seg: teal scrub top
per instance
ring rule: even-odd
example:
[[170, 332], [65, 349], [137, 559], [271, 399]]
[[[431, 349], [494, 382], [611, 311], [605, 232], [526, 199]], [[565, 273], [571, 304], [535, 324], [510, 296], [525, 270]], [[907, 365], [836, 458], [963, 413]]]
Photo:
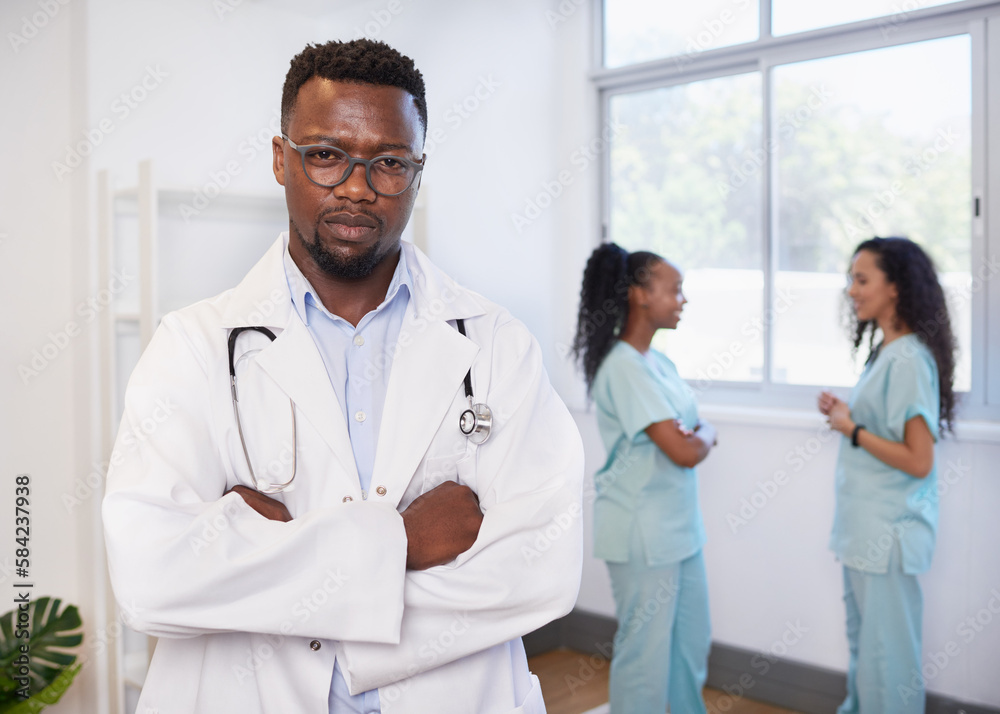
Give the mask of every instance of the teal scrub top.
[[[841, 439], [836, 469], [836, 507], [830, 546], [844, 566], [871, 573], [886, 574], [892, 549], [899, 543], [904, 574], [919, 574], [929, 568], [934, 547], [938, 518], [937, 463], [926, 478], [913, 477], [880, 461], [861, 447], [853, 447], [848, 436]], [[903, 442], [905, 423], [913, 417], [923, 417], [936, 441], [939, 421], [939, 379], [935, 360], [927, 346], [912, 332], [887, 344], [867, 366], [848, 399], [852, 419], [875, 435], [897, 442]]]
[[[594, 508], [595, 556], [610, 562], [623, 563], [643, 557], [647, 565], [656, 566], [677, 562], [696, 554], [705, 543], [705, 532], [698, 502], [698, 488], [695, 469], [678, 466], [662, 452], [644, 431], [650, 424], [677, 418], [689, 430], [699, 423], [694, 393], [679, 375], [675, 366], [665, 355], [650, 348], [645, 356], [626, 342], [617, 341], [597, 371], [591, 391], [597, 410], [598, 426], [609, 458], [595, 476], [596, 499]], [[637, 529], [644, 553], [636, 553], [631, 550], [633, 528]]]

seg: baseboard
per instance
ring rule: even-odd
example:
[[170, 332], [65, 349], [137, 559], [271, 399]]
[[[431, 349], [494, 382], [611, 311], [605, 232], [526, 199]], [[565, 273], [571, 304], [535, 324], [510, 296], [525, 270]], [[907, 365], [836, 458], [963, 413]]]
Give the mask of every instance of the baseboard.
[[[709, 659], [708, 685], [725, 693], [734, 699], [744, 697], [808, 714], [834, 714], [846, 693], [845, 673], [714, 642]], [[562, 647], [590, 654], [610, 655], [617, 624], [614, 618], [578, 610], [523, 637], [526, 652], [531, 656]], [[926, 702], [926, 714], [1000, 714], [1000, 709], [965, 703], [929, 693]], [[718, 714], [729, 709], [720, 703], [708, 714]]]

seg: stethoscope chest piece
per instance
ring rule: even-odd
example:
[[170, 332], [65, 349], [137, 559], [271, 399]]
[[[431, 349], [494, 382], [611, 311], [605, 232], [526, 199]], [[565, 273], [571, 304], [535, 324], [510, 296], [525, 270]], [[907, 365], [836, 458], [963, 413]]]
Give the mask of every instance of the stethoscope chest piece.
[[484, 443], [490, 435], [492, 424], [492, 411], [486, 404], [478, 403], [461, 412], [459, 425], [461, 431], [473, 443], [479, 445]]
[[[471, 378], [471, 367], [465, 377], [464, 382], [465, 394], [470, 406], [461, 413], [459, 423], [460, 431], [474, 444], [479, 445], [485, 442], [490, 435], [492, 424], [492, 410], [484, 403], [474, 403]], [[458, 330], [462, 335], [467, 336], [463, 319], [456, 319], [456, 325]]]

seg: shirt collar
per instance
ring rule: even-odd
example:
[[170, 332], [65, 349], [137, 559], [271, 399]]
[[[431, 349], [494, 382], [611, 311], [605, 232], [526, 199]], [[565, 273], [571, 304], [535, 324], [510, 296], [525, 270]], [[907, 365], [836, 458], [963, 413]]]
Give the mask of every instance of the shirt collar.
[[[283, 257], [284, 269], [291, 297], [293, 307], [305, 325], [309, 326], [307, 303], [319, 310], [332, 319], [338, 320], [342, 319], [328, 311], [319, 298], [314, 288], [292, 259], [286, 242]], [[399, 260], [386, 293], [386, 297], [376, 310], [380, 309], [401, 294], [404, 299], [409, 297], [412, 293], [413, 289], [412, 277], [406, 259], [406, 251], [399, 249]]]

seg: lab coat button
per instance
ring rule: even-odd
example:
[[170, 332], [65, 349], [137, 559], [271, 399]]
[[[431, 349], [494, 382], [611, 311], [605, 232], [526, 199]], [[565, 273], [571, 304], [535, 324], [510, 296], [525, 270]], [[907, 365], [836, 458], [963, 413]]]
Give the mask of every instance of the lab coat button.
[[365, 340], [363, 336], [359, 335], [358, 335], [356, 336], [355, 336], [353, 341], [356, 346], [362, 346], [365, 344]]
[[356, 421], [360, 422], [364, 422], [366, 419], [366, 415], [364, 411], [358, 410], [360, 411], [356, 412], [355, 417]]
[[313, 640], [310, 642], [310, 646], [311, 650], [316, 651], [320, 650], [321, 646], [321, 642], [318, 640]]
[[343, 497], [342, 502], [345, 503], [353, 501], [353, 500], [352, 496], [348, 495]]
[[380, 496], [385, 496], [387, 492], [387, 489], [383, 486], [378, 486], [376, 489], [376, 493]]

